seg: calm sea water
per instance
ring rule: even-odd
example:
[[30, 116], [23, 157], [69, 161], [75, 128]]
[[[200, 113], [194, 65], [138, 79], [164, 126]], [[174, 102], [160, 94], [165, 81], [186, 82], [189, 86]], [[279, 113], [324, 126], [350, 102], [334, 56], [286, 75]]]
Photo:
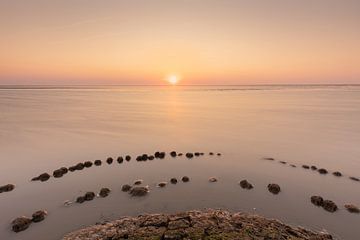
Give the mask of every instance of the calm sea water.
[[[170, 212], [211, 207], [257, 214], [320, 231], [327, 231], [341, 239], [360, 239], [360, 215], [348, 213], [342, 206], [348, 202], [360, 206], [360, 183], [349, 180], [348, 176], [360, 177], [360, 86], [307, 86], [155, 87], [66, 87], [1, 87], [0, 94], [0, 184], [13, 183], [17, 186], [13, 192], [0, 194], [0, 239], [54, 240], [59, 239], [67, 232], [105, 220], [115, 219], [120, 216], [159, 212]], [[62, 166], [70, 166], [79, 162], [129, 154], [133, 156], [144, 153], [152, 153], [158, 150], [186, 152], [190, 151], [221, 152], [222, 157], [206, 156], [189, 160], [182, 157], [142, 162], [130, 161], [120, 165], [116, 163], [70, 173], [59, 179], [52, 178], [44, 183], [30, 182], [31, 178], [43, 172], [50, 172]], [[11, 220], [22, 215], [30, 215], [38, 209], [47, 209], [49, 214], [45, 221], [33, 225], [27, 230], [17, 234], [11, 232]], [[102, 187], [109, 187], [113, 190], [109, 197], [67, 207], [62, 204], [66, 200], [72, 200], [87, 191], [98, 191]], [[131, 198], [121, 191], [121, 186], [140, 178], [144, 180], [145, 184], [150, 186], [150, 194], [143, 198]], [[311, 205], [309, 198], [316, 194], [336, 202], [341, 209], [333, 214]], [[339, 170], [346, 176], [338, 178], [329, 174], [325, 176], [300, 168], [302, 164], [316, 165], [332, 171]], [[189, 183], [181, 183], [161, 189], [155, 187], [158, 182], [186, 175], [192, 179]], [[276, 196], [268, 193], [266, 185], [273, 182], [281, 184], [282, 192]], [[237, 183], [243, 179], [247, 179], [256, 187], [250, 191], [241, 189]], [[267, 156], [295, 164], [297, 168], [260, 159]], [[209, 183], [208, 178], [214, 176], [220, 180], [216, 183]]]

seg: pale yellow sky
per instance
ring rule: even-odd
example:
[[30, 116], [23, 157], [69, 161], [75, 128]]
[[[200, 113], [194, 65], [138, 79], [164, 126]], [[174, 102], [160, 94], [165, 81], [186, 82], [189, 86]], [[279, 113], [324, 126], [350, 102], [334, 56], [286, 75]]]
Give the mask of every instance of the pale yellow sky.
[[238, 84], [321, 83], [360, 83], [360, 1], [318, 0], [312, 1], [270, 0], [265, 1], [251, 0], [244, 1], [240, 0], [93, 0], [1, 0], [0, 5], [0, 84], [163, 84], [166, 76], [170, 74], [181, 75], [181, 84]]

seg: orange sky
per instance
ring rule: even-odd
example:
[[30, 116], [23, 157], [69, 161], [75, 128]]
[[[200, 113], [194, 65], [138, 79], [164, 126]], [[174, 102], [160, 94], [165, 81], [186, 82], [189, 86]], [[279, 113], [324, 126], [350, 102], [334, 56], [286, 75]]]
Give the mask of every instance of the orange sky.
[[134, 0], [75, 0], [71, 1], [57, 0], [2, 0], [0, 6], [0, 84], [162, 84], [167, 74], [178, 74], [182, 76], [181, 84], [223, 84], [338, 83], [360, 83], [360, 1], [332, 0], [301, 1], [281, 0]]

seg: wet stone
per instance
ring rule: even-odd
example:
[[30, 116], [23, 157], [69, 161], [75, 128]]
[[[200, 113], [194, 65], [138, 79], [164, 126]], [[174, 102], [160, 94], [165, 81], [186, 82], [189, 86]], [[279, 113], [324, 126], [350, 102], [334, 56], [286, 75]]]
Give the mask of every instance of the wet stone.
[[318, 172], [321, 174], [327, 174], [328, 172], [326, 169], [322, 168], [317, 170], [319, 171]]
[[209, 152], [209, 155], [214, 155], [214, 153], [213, 152]]
[[246, 180], [241, 180], [243, 181], [239, 181], [241, 182], [239, 183], [242, 188], [247, 189], [249, 190], [253, 188], [253, 185]]
[[108, 196], [110, 194], [111, 190], [108, 188], [102, 188], [99, 193], [99, 196], [104, 198]]
[[85, 167], [88, 168], [92, 167], [93, 163], [90, 161], [85, 161], [84, 164]]
[[71, 172], [77, 171], [76, 170], [75, 166], [72, 166], [67, 169]]
[[313, 196], [311, 197], [311, 201], [314, 205], [318, 206], [322, 206], [324, 201], [322, 197], [320, 196]]
[[112, 164], [113, 162], [113, 158], [109, 157], [109, 159], [108, 157], [106, 161], [108, 164]]
[[48, 213], [46, 212], [48, 211], [43, 210], [39, 210], [32, 214], [32, 221], [35, 222], [40, 222], [44, 220]]
[[15, 232], [20, 232], [25, 230], [29, 227], [32, 222], [33, 221], [29, 218], [24, 216], [22, 217], [16, 218], [16, 219], [12, 221], [12, 230]]
[[143, 161], [147, 161], [148, 159], [148, 155], [147, 154], [143, 154], [141, 157], [142, 162]]
[[85, 201], [85, 197], [83, 196], [79, 196], [78, 198], [77, 196], [76, 202], [79, 203], [83, 203]]
[[90, 201], [94, 199], [96, 195], [95, 194], [94, 192], [87, 192], [84, 196], [85, 201]]
[[172, 184], [177, 184], [178, 180], [175, 178], [171, 178], [170, 181]]
[[7, 184], [0, 187], [0, 193], [5, 192], [9, 192], [14, 190], [15, 189], [15, 185], [13, 184]]
[[218, 181], [217, 178], [213, 177], [210, 177], [209, 180], [209, 182], [213, 183]]
[[186, 157], [190, 159], [191, 157], [192, 159], [194, 155], [192, 154], [194, 153], [186, 153]]
[[129, 193], [132, 196], [144, 196], [149, 193], [149, 189], [146, 187], [135, 187], [131, 189]]
[[122, 156], [120, 156], [117, 158], [117, 162], [120, 164], [123, 163], [124, 160]]
[[198, 157], [199, 155], [200, 157], [200, 153], [199, 152], [195, 152], [194, 155]]
[[313, 165], [312, 167], [311, 165], [311, 170], [317, 170], [317, 167]]
[[63, 176], [63, 171], [59, 169], [58, 169], [53, 172], [53, 176], [56, 178], [59, 178]]
[[222, 154], [221, 153], [217, 153], [217, 156], [221, 156]]
[[132, 187], [130, 185], [126, 184], [122, 186], [122, 190], [123, 192], [127, 192], [131, 190]]
[[354, 181], [360, 181], [360, 179], [355, 177], [350, 177], [348, 178]]
[[154, 156], [153, 155], [149, 155], [151, 156], [148, 156], [148, 160], [151, 160], [149, 161], [154, 160]]
[[84, 164], [82, 163], [78, 163], [75, 167], [76, 170], [83, 170], [84, 168]]
[[273, 193], [274, 194], [278, 194], [281, 190], [279, 185], [277, 184], [271, 183], [273, 184], [269, 184], [268, 187], [269, 192]]
[[162, 188], [166, 186], [167, 184], [167, 182], [160, 182], [160, 184], [159, 182], [157, 186]]
[[47, 173], [42, 173], [44, 174], [41, 174], [37, 177], [33, 178], [32, 181], [39, 181], [43, 182], [48, 180], [50, 177], [51, 176]]
[[177, 155], [176, 151], [172, 151], [171, 153], [170, 151], [170, 156], [172, 157], [176, 157]]
[[183, 153], [178, 153], [178, 156], [183, 156]]
[[342, 173], [338, 171], [334, 172], [333, 171], [333, 175], [339, 177], [343, 176], [342, 175]]
[[190, 181], [189, 177], [185, 176], [183, 178], [182, 176], [182, 181], [185, 182], [189, 182]]
[[125, 159], [126, 161], [130, 161], [131, 160], [131, 156], [130, 155], [126, 155]]
[[102, 165], [102, 161], [100, 160], [95, 160], [94, 163], [97, 167], [98, 166]]
[[347, 204], [343, 206], [351, 213], [360, 213], [360, 209], [356, 206], [352, 204]]
[[296, 168], [296, 165], [292, 164], [290, 166], [294, 168]]
[[337, 211], [338, 207], [337, 206], [333, 201], [329, 200], [324, 200], [323, 203], [322, 207], [327, 211], [329, 212], [333, 212]]
[[310, 169], [311, 168], [307, 165], [302, 165], [302, 168], [306, 169]]
[[275, 159], [271, 157], [265, 157], [262, 159], [270, 161], [274, 161]]
[[283, 164], [287, 164], [287, 162], [285, 161], [279, 161], [279, 163]]
[[143, 180], [141, 179], [136, 180], [134, 181], [134, 185], [138, 185], [142, 184]]

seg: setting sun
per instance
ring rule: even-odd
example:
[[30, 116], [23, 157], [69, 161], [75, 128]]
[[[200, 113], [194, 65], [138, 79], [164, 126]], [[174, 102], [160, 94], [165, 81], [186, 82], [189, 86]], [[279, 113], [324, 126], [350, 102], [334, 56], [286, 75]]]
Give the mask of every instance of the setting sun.
[[176, 75], [170, 75], [165, 79], [172, 85], [176, 85], [179, 81], [179, 77]]

